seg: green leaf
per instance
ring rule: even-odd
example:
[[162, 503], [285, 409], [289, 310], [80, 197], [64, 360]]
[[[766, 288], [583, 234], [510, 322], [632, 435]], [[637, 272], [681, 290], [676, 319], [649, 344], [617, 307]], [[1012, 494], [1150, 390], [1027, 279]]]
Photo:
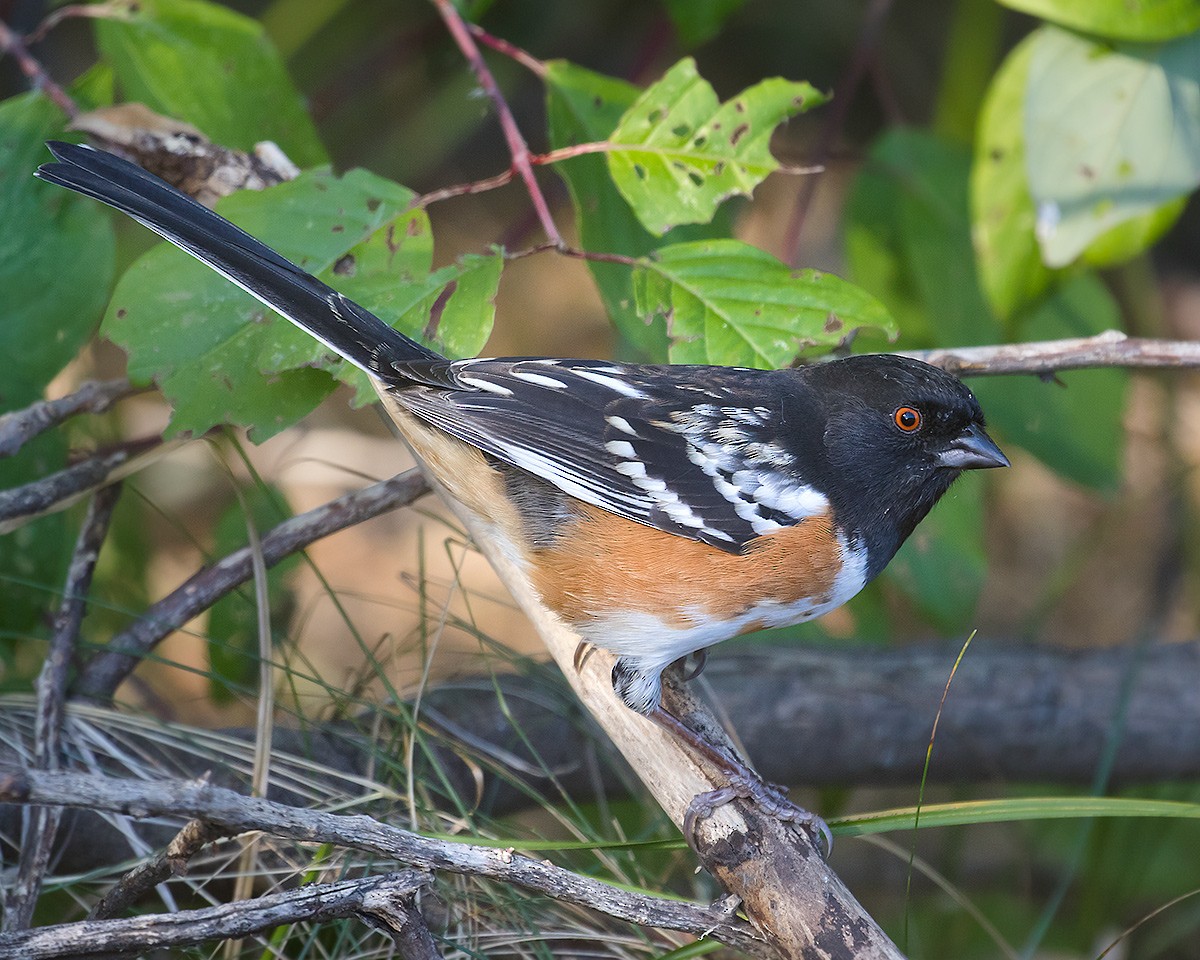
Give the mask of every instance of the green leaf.
[[905, 543], [885, 571], [885, 578], [902, 592], [939, 628], [950, 631], [967, 627], [977, 604], [986, 574], [987, 560], [984, 545], [984, 507], [981, 478], [970, 474], [959, 479]]
[[742, 242], [729, 239], [678, 244], [663, 248], [641, 262], [634, 277], [638, 309], [644, 316], [663, 315], [671, 338], [670, 355], [671, 362], [772, 368], [787, 365], [809, 347], [836, 345], [857, 328], [872, 328], [894, 337], [896, 325], [881, 304], [864, 291], [832, 275], [813, 270], [795, 271], [769, 254]]
[[1160, 41], [1180, 37], [1200, 29], [1200, 3], [1195, 0], [999, 0], [1006, 6], [1059, 24], [1103, 37], [1134, 41]]
[[23, 407], [39, 398], [48, 382], [71, 360], [92, 334], [100, 318], [114, 275], [115, 248], [111, 217], [98, 203], [33, 178], [37, 165], [51, 159], [44, 145], [47, 138], [61, 135], [64, 119], [59, 110], [41, 94], [29, 93], [0, 103], [0, 225], [0, 291], [4, 306], [0, 320], [0, 354], [12, 361], [0, 387], [0, 411]]
[[768, 148], [775, 127], [789, 117], [825, 102], [827, 98], [810, 85], [773, 78], [761, 82], [721, 105], [711, 85], [698, 75], [694, 61], [685, 57], [658, 82], [646, 90], [628, 110], [609, 139], [613, 148], [606, 154], [612, 178], [644, 226], [658, 236], [676, 224], [709, 222], [723, 200], [738, 194], [747, 196], [778, 164]]
[[873, 148], [854, 185], [847, 207], [846, 248], [851, 279], [879, 295], [897, 318], [907, 345], [946, 346], [994, 342], [1001, 332], [982, 295], [975, 268], [968, 218], [969, 149], [925, 132], [899, 128], [886, 134]]
[[718, 33], [726, 20], [745, 4], [745, 0], [665, 0], [666, 8], [681, 43], [689, 48], [703, 44]]
[[[1129, 378], [1124, 370], [1109, 369], [1063, 372], [1050, 381], [1033, 377], [973, 378], [971, 385], [997, 432], [1031, 452], [1053, 470], [1081, 484], [1105, 492], [1115, 491], [1119, 484], [1123, 436], [1122, 421]], [[1038, 340], [1090, 336], [1119, 325], [1119, 310], [1104, 286], [1092, 275], [1082, 275], [1061, 287], [1027, 318], [1019, 330], [1021, 340]]]
[[[588, 251], [616, 252], [635, 257], [647, 254], [660, 245], [727, 236], [733, 231], [727, 207], [720, 209], [709, 224], [679, 226], [660, 239], [651, 235], [640, 224], [610, 178], [604, 157], [594, 154], [570, 158], [554, 166], [567, 183], [582, 247]], [[550, 142], [555, 149], [604, 140], [640, 93], [634, 85], [601, 75], [562, 60], [546, 63], [547, 108]], [[651, 362], [667, 361], [667, 334], [661, 319], [648, 323], [637, 313], [633, 291], [633, 271], [626, 265], [593, 261], [586, 263], [597, 285], [609, 317], [627, 343]]]
[[[317, 341], [278, 317], [224, 278], [165, 243], [148, 251], [121, 277], [102, 330], [130, 353], [129, 376], [137, 382], [157, 381], [176, 407], [171, 432], [202, 432], [221, 422], [249, 426], [256, 441], [273, 434], [306, 414], [334, 388], [330, 373], [362, 389], [366, 381]], [[224, 199], [217, 209], [253, 234], [411, 336], [424, 337], [430, 309], [450, 283], [455, 283], [441, 314], [434, 343], [470, 353], [483, 345], [491, 327], [490, 299], [500, 267], [498, 256], [473, 258], [431, 276], [432, 240], [426, 213], [407, 209], [413, 195], [406, 188], [361, 170], [336, 178], [326, 171], [314, 171], [263, 192], [243, 191]]]
[[1200, 33], [1158, 46], [1107, 46], [1060, 29], [1044, 26], [1032, 40], [1025, 108], [1026, 167], [1038, 214], [1038, 233], [1044, 261], [1053, 268], [1073, 262], [1092, 242], [1117, 225], [1171, 203], [1200, 184]]
[[996, 73], [981, 110], [970, 182], [972, 224], [980, 281], [994, 311], [1005, 320], [1011, 319], [1019, 309], [1040, 297], [1050, 287], [1055, 274], [1043, 262], [1035, 231], [1036, 211], [1026, 172], [1025, 141], [1025, 94], [1035, 34], [1025, 39], [1010, 53]]
[[140, 0], [121, 17], [98, 19], [95, 32], [102, 56], [112, 65], [125, 100], [140, 101], [160, 113], [190, 122], [219, 144], [247, 150], [262, 140], [274, 140], [301, 168], [327, 161], [327, 157], [302, 100], [288, 76], [279, 55], [257, 22], [224, 6], [198, 0]]

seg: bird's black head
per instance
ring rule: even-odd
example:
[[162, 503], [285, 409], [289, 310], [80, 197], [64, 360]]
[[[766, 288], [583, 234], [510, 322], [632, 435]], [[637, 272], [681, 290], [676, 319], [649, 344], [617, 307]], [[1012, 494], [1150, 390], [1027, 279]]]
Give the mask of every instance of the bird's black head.
[[870, 549], [868, 577], [877, 575], [962, 470], [1006, 466], [1008, 460], [984, 431], [984, 416], [976, 398], [960, 380], [940, 369], [913, 359], [889, 355], [860, 355], [820, 365], [807, 369], [808, 381], [821, 397], [826, 414], [824, 437], [832, 500], [840, 522], [865, 539]]

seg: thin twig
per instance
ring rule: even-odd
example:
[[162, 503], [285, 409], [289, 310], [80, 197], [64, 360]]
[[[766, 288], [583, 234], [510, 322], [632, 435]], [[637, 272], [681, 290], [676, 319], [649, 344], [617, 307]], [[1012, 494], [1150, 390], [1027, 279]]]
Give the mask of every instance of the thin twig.
[[0, 55], [7, 53], [11, 54], [22, 72], [31, 82], [35, 90], [42, 92], [62, 110], [72, 120], [78, 113], [78, 108], [72, 99], [46, 72], [38, 60], [29, 53], [21, 37], [0, 20]]
[[556, 245], [552, 242], [547, 241], [528, 248], [504, 253], [505, 260], [516, 260], [535, 255], [548, 252], [556, 252], [566, 257], [588, 261], [597, 262], [615, 263], [634, 268], [643, 264], [644, 258], [629, 256], [630, 255], [585, 250], [567, 245]]
[[636, 893], [509, 850], [432, 839], [359, 815], [342, 815], [303, 809], [239, 794], [201, 781], [116, 779], [98, 775], [20, 771], [0, 778], [0, 803], [49, 804], [121, 813], [139, 817], [166, 816], [199, 818], [233, 832], [255, 830], [304, 843], [337, 845], [393, 859], [418, 868], [500, 880], [555, 899], [641, 925], [702, 935], [737, 948], [756, 952], [762, 945], [747, 923], [713, 907]]
[[547, 70], [545, 63], [535, 57], [527, 51], [504, 39], [494, 36], [475, 23], [467, 23], [468, 28], [472, 35], [482, 43], [515, 61], [542, 79], [546, 78]]
[[486, 64], [466, 24], [451, 0], [432, 0], [438, 12], [483, 89], [494, 105], [502, 132], [510, 152], [513, 167], [524, 183], [540, 223], [549, 240], [557, 246], [563, 245], [563, 240], [551, 213], [547, 202], [533, 171], [528, 147], [518, 127], [508, 104]]
[[183, 872], [191, 858], [207, 845], [230, 834], [202, 820], [194, 819], [184, 825], [159, 856], [141, 864], [121, 877], [89, 912], [88, 919], [99, 920], [112, 918], [133, 906], [155, 886]]
[[297, 889], [208, 908], [114, 920], [91, 920], [42, 927], [19, 933], [0, 935], [0, 956], [34, 960], [150, 952], [216, 940], [227, 940], [257, 934], [289, 923], [322, 922], [353, 916], [369, 919], [393, 932], [392, 918], [396, 901], [410, 901], [413, 895], [429, 882], [429, 875], [417, 870], [406, 870], [381, 876], [307, 885]]
[[423, 209], [434, 203], [461, 196], [477, 194], [505, 186], [515, 178], [515, 171], [511, 168], [502, 173], [492, 177], [470, 182], [448, 186], [434, 190], [415, 198], [410, 204], [410, 208]]
[[[108, 701], [122, 681], [164, 637], [254, 576], [251, 552], [248, 546], [230, 554], [212, 566], [196, 573], [173, 592], [147, 609], [135, 624], [112, 638], [105, 649], [87, 663], [73, 691], [73, 697]], [[299, 516], [284, 521], [262, 538], [262, 558], [268, 567], [323, 537], [411, 502], [429, 490], [426, 480], [416, 469], [343, 496]]]
[[[119, 483], [99, 489], [92, 500], [81, 528], [65, 582], [62, 604], [56, 617], [47, 655], [37, 682], [37, 710], [35, 726], [34, 766], [42, 770], [55, 770], [60, 766], [61, 732], [69, 671], [75, 652], [96, 562], [105, 538], [120, 489]], [[36, 807], [31, 811], [23, 826], [17, 877], [6, 898], [3, 926], [4, 930], [20, 930], [29, 926], [49, 863], [61, 816], [61, 808]]]
[[[816, 145], [813, 166], [824, 168], [843, 129], [857, 89], [874, 58], [875, 51], [884, 22], [892, 5], [892, 0], [871, 0], [864, 14], [864, 21], [849, 64], [844, 75], [834, 88], [834, 97]], [[796, 266], [800, 259], [800, 240], [806, 218], [820, 179], [812, 176], [801, 183], [783, 239], [784, 260]]]
[[1047, 375], [1066, 370], [1102, 367], [1138, 368], [1200, 368], [1200, 341], [1177, 341], [1130, 337], [1119, 331], [1111, 330], [1091, 337], [1011, 344], [901, 352], [906, 356], [917, 358], [958, 375], [1038, 374]]
[[50, 12], [34, 30], [27, 35], [26, 42], [31, 45], [41, 42], [51, 30], [64, 20], [74, 18], [115, 19], [129, 16], [131, 5], [125, 0], [116, 0], [116, 2], [105, 3], [101, 2], [86, 4], [66, 4]]
[[39, 401], [21, 410], [0, 415], [0, 459], [14, 455], [32, 438], [82, 412], [97, 414], [105, 412], [116, 402], [140, 391], [125, 379], [106, 381], [92, 381], [84, 383], [72, 394], [55, 400]]

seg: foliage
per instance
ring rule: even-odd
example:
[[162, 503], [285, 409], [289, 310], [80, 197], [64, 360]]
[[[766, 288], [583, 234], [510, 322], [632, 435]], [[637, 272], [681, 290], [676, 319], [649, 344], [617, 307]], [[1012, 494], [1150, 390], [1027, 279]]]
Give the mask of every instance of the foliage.
[[[977, 50], [996, 53], [986, 66], [944, 50], [941, 103], [989, 70], [979, 101], [954, 107], [979, 121], [969, 136], [945, 122], [878, 127], [868, 110], [845, 127], [859, 157], [840, 214], [840, 249], [801, 269], [793, 251], [733, 237], [748, 196], [791, 172], [819, 124], [836, 124], [828, 89], [847, 59], [837, 31], [859, 29], [839, 7], [805, 13], [730, 0], [611, 7], [642, 28], [643, 7], [653, 7], [678, 47], [631, 83], [618, 56], [583, 56], [532, 21], [603, 15], [610, 5], [592, 0], [532, 16], [489, 2], [459, 5], [486, 27], [496, 18], [519, 40], [578, 57], [538, 62], [537, 87], [517, 115], [532, 148], [548, 147], [540, 180], [552, 202], [565, 187], [572, 237], [612, 325], [618, 354], [643, 361], [780, 366], [835, 350], [921, 349], [1085, 336], [1131, 324], [1101, 271], [1143, 267], [1148, 253], [1177, 222], [1200, 181], [1200, 3], [1195, 0], [1003, 0], [1034, 19], [999, 16], [987, 0], [959, 0], [955, 8]], [[304, 171], [297, 179], [262, 192], [242, 191], [220, 202], [220, 212], [397, 327], [453, 357], [477, 354], [491, 337], [498, 304], [533, 245], [520, 225], [454, 232], [418, 190], [451, 186], [450, 169], [483, 180], [465, 153], [496, 160], [478, 141], [502, 142], [491, 127], [462, 147], [487, 114], [469, 99], [466, 67], [445, 49], [417, 67], [392, 64], [375, 43], [376, 14], [350, 5], [278, 0], [260, 22], [208, 0], [145, 0], [104, 5], [92, 27], [97, 63], [70, 90], [86, 106], [136, 100], [200, 128], [215, 141], [243, 149], [274, 139]], [[0, 102], [0, 283], [4, 304], [0, 351], [14, 362], [0, 386], [0, 413], [29, 405], [99, 334], [124, 349], [132, 381], [157, 388], [172, 406], [169, 436], [237, 426], [261, 442], [296, 424], [344, 383], [358, 406], [374, 398], [365, 377], [200, 264], [166, 244], [151, 247], [96, 204], [29, 178], [50, 138], [69, 136], [65, 117], [44, 93], [20, 93]], [[1065, 483], [1106, 497], [1120, 490], [1129, 375], [1113, 370], [972, 383], [1005, 450], [1021, 450]], [[951, 636], [966, 632], [987, 579], [990, 478], [967, 477], [934, 512], [851, 614], [858, 635], [897, 636], [905, 615]], [[72, 513], [40, 519], [0, 540], [0, 689], [27, 685], [31, 643], [46, 636], [78, 521]], [[230, 642], [214, 649], [207, 671], [218, 697], [254, 686], [255, 614], [248, 592], [214, 607], [209, 629]], [[7, 490], [63, 468], [72, 446], [102, 446], [117, 428], [104, 422], [51, 433], [0, 464], [0, 485]], [[149, 595], [150, 566], [111, 562], [102, 563], [96, 592], [110, 598]], [[1184, 867], [1158, 864], [1135, 837], [1127, 844], [1155, 897], [1176, 894]], [[1080, 911], [1094, 917], [1147, 906], [1126, 889], [1119, 904], [1102, 883], [1082, 891]], [[995, 946], [927, 921], [929, 949], [965, 957]], [[240, 544], [246, 522], [236, 507], [200, 539], [219, 556]], [[1016, 937], [1036, 923], [1027, 904], [998, 896], [992, 906]], [[114, 539], [136, 551], [149, 513], [123, 505]], [[1066, 951], [1092, 947], [1083, 920], [1048, 939]], [[402, 42], [416, 47], [439, 29], [423, 6]], [[507, 59], [487, 54], [503, 89], [528, 82]], [[1066, 840], [1035, 855], [1069, 873], [1073, 848]], [[329, 155], [375, 161], [335, 175]], [[129, 620], [127, 610], [104, 611], [105, 630]], [[329, 95], [330, 75], [361, 89]], [[343, 130], [358, 103], [371, 120]], [[1092, 846], [1097, 877], [1113, 866]], [[260, 529], [277, 516], [254, 502]], [[927, 920], [945, 906], [916, 899]], [[1001, 27], [1024, 31], [1009, 47]], [[544, 103], [544, 131], [529, 116]], [[738, 35], [743, 56], [725, 56]], [[597, 38], [614, 27], [594, 19]], [[139, 589], [114, 587], [123, 575]]]

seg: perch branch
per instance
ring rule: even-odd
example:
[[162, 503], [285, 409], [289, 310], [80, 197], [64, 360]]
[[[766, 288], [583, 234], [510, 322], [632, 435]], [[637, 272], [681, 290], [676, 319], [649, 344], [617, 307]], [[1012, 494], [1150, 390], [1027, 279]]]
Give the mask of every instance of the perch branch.
[[629, 922], [705, 936], [742, 950], [757, 951], [762, 945], [747, 924], [715, 908], [635, 893], [508, 850], [430, 839], [361, 815], [341, 815], [302, 809], [259, 798], [247, 797], [202, 781], [132, 781], [85, 774], [24, 771], [0, 777], [0, 803], [47, 804], [120, 813], [136, 817], [169, 816], [197, 818], [231, 832], [258, 831], [304, 843], [331, 844], [368, 852], [430, 871], [444, 871], [505, 881], [569, 904], [586, 907]]

